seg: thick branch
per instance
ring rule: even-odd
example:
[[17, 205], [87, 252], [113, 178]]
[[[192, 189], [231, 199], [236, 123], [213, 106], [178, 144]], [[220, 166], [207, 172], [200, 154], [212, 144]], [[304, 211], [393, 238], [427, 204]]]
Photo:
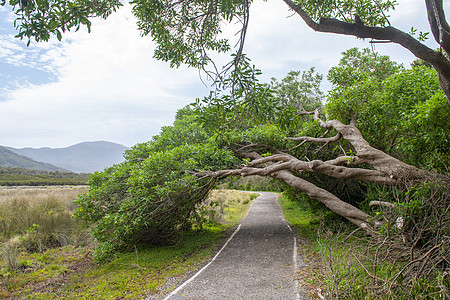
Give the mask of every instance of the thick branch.
[[425, 0], [426, 7], [427, 11], [427, 15], [432, 33], [437, 43], [440, 44], [447, 53], [450, 53], [450, 27], [447, 23], [443, 8], [443, 0]]
[[320, 32], [331, 33], [355, 36], [361, 38], [371, 38], [379, 40], [387, 40], [399, 44], [409, 50], [417, 57], [429, 62], [434, 65], [440, 65], [449, 69], [447, 72], [450, 75], [450, 62], [441, 55], [420, 42], [410, 35], [392, 26], [382, 27], [377, 27], [365, 26], [362, 22], [350, 23], [330, 18], [321, 18], [319, 23], [315, 22], [305, 11], [290, 0], [283, 0], [286, 4], [298, 14], [299, 14], [308, 26], [314, 30]]
[[[333, 128], [342, 134], [343, 138], [350, 142], [356, 151], [356, 156], [363, 161], [370, 164], [378, 171], [396, 181], [399, 185], [403, 184], [403, 179], [410, 179], [419, 182], [423, 182], [430, 178], [431, 173], [427, 171], [419, 169], [413, 166], [407, 164], [379, 150], [372, 147], [363, 137], [360, 131], [353, 125], [345, 125], [337, 120], [329, 120], [325, 122], [320, 119], [318, 109], [314, 115], [314, 119], [318, 120], [320, 126], [326, 129]], [[449, 181], [449, 177], [441, 176], [445, 181]]]
[[307, 142], [324, 143], [328, 143], [337, 141], [343, 136], [339, 133], [332, 137], [321, 137], [317, 138], [313, 137], [290, 137], [286, 138], [286, 139], [294, 141], [303, 141]]
[[216, 178], [230, 176], [243, 176], [256, 175], [265, 176], [269, 175], [275, 178], [282, 180], [293, 187], [305, 192], [309, 197], [322, 203], [331, 210], [339, 215], [344, 217], [357, 226], [365, 230], [371, 234], [375, 234], [374, 232], [367, 222], [370, 216], [364, 212], [349, 204], [341, 200], [331, 193], [305, 180], [295, 176], [289, 170], [279, 170], [269, 174], [270, 167], [275, 167], [275, 165], [263, 169], [257, 168], [245, 167], [240, 169], [228, 170], [222, 170], [215, 172], [208, 173], [207, 176]]
[[270, 156], [255, 159], [246, 166], [240, 169], [237, 173], [242, 176], [255, 175], [268, 176], [275, 172], [283, 170], [296, 171], [303, 171], [323, 174], [334, 178], [359, 180], [369, 182], [386, 185], [393, 185], [397, 184], [397, 181], [388, 175], [378, 171], [374, 170], [359, 168], [352, 168], [339, 165], [344, 164], [352, 164], [354, 160], [358, 163], [364, 163], [361, 159], [347, 156], [338, 158], [324, 162], [320, 160], [306, 161], [300, 160], [293, 156], [286, 154], [278, 154]]
[[331, 193], [307, 181], [295, 176], [290, 171], [279, 171], [272, 175], [272, 177], [280, 179], [293, 187], [305, 192], [309, 197], [322, 203], [331, 210], [339, 215], [344, 217], [357, 226], [363, 229], [370, 234], [374, 235], [374, 232], [367, 222], [370, 216], [364, 212], [349, 204], [341, 200]]

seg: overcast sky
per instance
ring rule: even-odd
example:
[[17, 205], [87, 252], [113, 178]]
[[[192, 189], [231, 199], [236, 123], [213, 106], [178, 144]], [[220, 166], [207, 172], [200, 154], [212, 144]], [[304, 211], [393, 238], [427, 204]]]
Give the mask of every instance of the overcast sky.
[[[105, 20], [94, 20], [91, 33], [82, 30], [64, 35], [62, 43], [54, 39], [47, 43], [32, 43], [28, 48], [25, 41], [14, 38], [13, 19], [8, 7], [0, 7], [0, 145], [16, 147], [64, 147], [85, 141], [105, 140], [131, 146], [137, 143], [147, 141], [160, 131], [161, 126], [170, 125], [173, 121], [176, 110], [207, 94], [210, 87], [202, 83], [197, 70], [188, 68], [170, 69], [167, 63], [159, 62], [152, 58], [154, 46], [150, 37], [141, 37], [136, 27], [136, 23], [129, 6], [125, 6]], [[341, 52], [352, 47], [371, 47], [368, 42], [349, 37], [330, 34], [316, 33], [307, 27], [298, 16], [292, 14], [281, 0], [259, 1], [252, 5], [245, 49], [252, 60], [264, 73], [266, 79], [273, 77], [280, 79], [291, 70], [306, 70], [313, 66], [322, 74], [338, 63]], [[399, 6], [391, 14], [391, 24], [408, 32], [411, 26], [423, 31], [428, 31], [424, 0], [398, 0]], [[409, 52], [396, 45], [377, 44], [376, 51], [408, 66], [414, 58]], [[438, 48], [430, 39], [429, 45]], [[447, 1], [446, 6], [448, 12], [450, 5]]]

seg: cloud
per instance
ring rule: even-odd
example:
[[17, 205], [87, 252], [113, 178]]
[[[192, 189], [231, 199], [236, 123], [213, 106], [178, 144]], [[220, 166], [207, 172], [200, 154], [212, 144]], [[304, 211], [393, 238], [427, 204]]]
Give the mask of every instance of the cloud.
[[193, 101], [195, 97], [205, 95], [207, 90], [200, 81], [196, 70], [186, 68], [170, 69], [166, 63], [159, 62], [152, 58], [154, 46], [149, 38], [142, 38], [139, 34], [129, 8], [125, 6], [105, 21], [99, 20], [94, 21], [91, 34], [81, 31], [67, 34], [61, 44], [32, 43], [30, 48], [23, 49], [19, 41], [3, 36], [0, 42], [9, 51], [0, 58], [4, 61], [15, 66], [46, 70], [56, 76], [55, 81], [40, 85], [30, 84], [8, 92], [5, 101], [0, 101], [0, 133], [2, 145], [25, 146], [55, 146], [67, 145], [86, 140], [108, 140], [130, 145], [148, 140], [159, 131], [160, 127], [171, 123], [176, 110]]

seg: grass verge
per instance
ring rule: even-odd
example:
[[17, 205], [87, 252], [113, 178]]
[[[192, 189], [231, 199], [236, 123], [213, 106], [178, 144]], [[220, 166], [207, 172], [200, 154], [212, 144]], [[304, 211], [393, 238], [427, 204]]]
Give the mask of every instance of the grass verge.
[[[19, 252], [15, 252], [15, 269], [9, 269], [5, 255], [0, 257], [0, 299], [137, 299], [146, 297], [155, 298], [174, 288], [177, 279], [187, 273], [196, 269], [211, 257], [223, 237], [224, 230], [236, 224], [247, 212], [254, 195], [235, 191], [213, 191], [210, 201], [220, 203], [214, 206], [221, 208], [213, 214], [223, 223], [216, 223], [204, 230], [186, 234], [176, 245], [153, 247], [137, 247], [129, 253], [120, 253], [112, 262], [96, 266], [91, 257], [93, 245], [85, 246], [77, 246], [70, 244], [66, 246], [39, 251], [35, 253], [25, 252], [23, 246]], [[22, 236], [28, 235], [26, 231]], [[1, 246], [5, 247], [6, 242]]]
[[[430, 270], [430, 276], [425, 279], [419, 277], [421, 268], [411, 268], [411, 274], [405, 274], [408, 266], [412, 264], [407, 261], [411, 253], [400, 253], [386, 240], [378, 242], [361, 231], [357, 230], [350, 223], [338, 223], [335, 219], [330, 227], [323, 226], [330, 220], [323, 222], [321, 218], [303, 207], [301, 202], [289, 200], [286, 196], [281, 196], [279, 201], [286, 219], [298, 229], [298, 255], [305, 261], [306, 266], [299, 269], [297, 275], [302, 289], [308, 293], [311, 298], [320, 299], [366, 299], [448, 299], [450, 288], [450, 280], [447, 272], [442, 272], [443, 266], [436, 266]], [[423, 260], [422, 269], [426, 262], [426, 256], [420, 256], [416, 254], [416, 262]], [[411, 283], [405, 284], [407, 276], [417, 278]]]
[[317, 240], [317, 234], [320, 222], [320, 217], [308, 210], [298, 201], [294, 201], [283, 195], [278, 199], [285, 218], [290, 224], [296, 228], [298, 249], [298, 257], [304, 262], [304, 266], [298, 269], [296, 275], [302, 290], [307, 293], [310, 298], [315, 299], [322, 299], [319, 295], [323, 294], [326, 288], [325, 279], [325, 271]]

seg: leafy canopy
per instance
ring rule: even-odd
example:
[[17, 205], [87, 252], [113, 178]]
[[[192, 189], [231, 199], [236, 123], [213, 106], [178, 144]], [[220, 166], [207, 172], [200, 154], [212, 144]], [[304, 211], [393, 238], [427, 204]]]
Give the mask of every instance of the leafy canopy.
[[[211, 52], [227, 52], [231, 50], [229, 38], [222, 36], [223, 27], [229, 24], [240, 24], [237, 54], [234, 58], [236, 64], [240, 63], [244, 42], [249, 21], [249, 12], [252, 1], [246, 0], [221, 0], [217, 1], [191, 0], [174, 1], [170, 0], [130, 0], [134, 14], [138, 20], [138, 27], [144, 36], [150, 35], [157, 45], [154, 55], [157, 59], [170, 62], [171, 66], [179, 66], [183, 64], [199, 68], [203, 68], [212, 61], [210, 57]], [[60, 40], [64, 32], [73, 28], [77, 30], [82, 26], [86, 26], [90, 30], [91, 23], [90, 19], [97, 17], [106, 18], [123, 4], [118, 0], [2, 0], [0, 4], [4, 6], [8, 4], [16, 15], [15, 25], [18, 31], [17, 36], [21, 38], [33, 38], [37, 41], [47, 41], [54, 35]], [[326, 18], [335, 18], [346, 21], [352, 20], [356, 14], [367, 24], [374, 26], [379, 25], [383, 26], [388, 22], [386, 12], [395, 8], [396, 2], [389, 0], [329, 0], [323, 1], [299, 0], [294, 2], [302, 7], [313, 19]]]
[[77, 0], [73, 1], [59, 0], [2, 0], [0, 3], [3, 6], [8, 3], [16, 15], [16, 19], [14, 23], [18, 31], [17, 37], [23, 38], [28, 37], [28, 45], [32, 36], [37, 41], [48, 41], [52, 35], [57, 37], [58, 41], [62, 39], [62, 33], [73, 28], [77, 30], [82, 26], [86, 26], [90, 32], [91, 21], [89, 19], [95, 17], [107, 18], [111, 13], [116, 11], [122, 4], [119, 0], [104, 0], [100, 1], [92, 0]]
[[389, 23], [387, 12], [392, 9], [397, 5], [397, 1], [359, 0], [323, 0], [319, 1], [313, 0], [297, 0], [293, 2], [301, 7], [316, 21], [318, 21], [322, 18], [335, 18], [347, 22], [352, 23], [356, 15], [367, 25], [372, 26], [384, 26]]
[[329, 93], [326, 108], [332, 118], [348, 121], [351, 115], [357, 116], [357, 124], [363, 135], [370, 144], [382, 150], [399, 158], [407, 163], [428, 169], [435, 169], [440, 172], [448, 172], [446, 162], [448, 162], [450, 153], [447, 146], [450, 140], [450, 124], [449, 120], [450, 108], [446, 102], [446, 98], [440, 86], [437, 72], [425, 65], [416, 64], [410, 69], [406, 69], [392, 61], [386, 56], [381, 56], [366, 49], [350, 49], [345, 52], [338, 66], [332, 68], [328, 74], [328, 78], [333, 84], [333, 88]]

